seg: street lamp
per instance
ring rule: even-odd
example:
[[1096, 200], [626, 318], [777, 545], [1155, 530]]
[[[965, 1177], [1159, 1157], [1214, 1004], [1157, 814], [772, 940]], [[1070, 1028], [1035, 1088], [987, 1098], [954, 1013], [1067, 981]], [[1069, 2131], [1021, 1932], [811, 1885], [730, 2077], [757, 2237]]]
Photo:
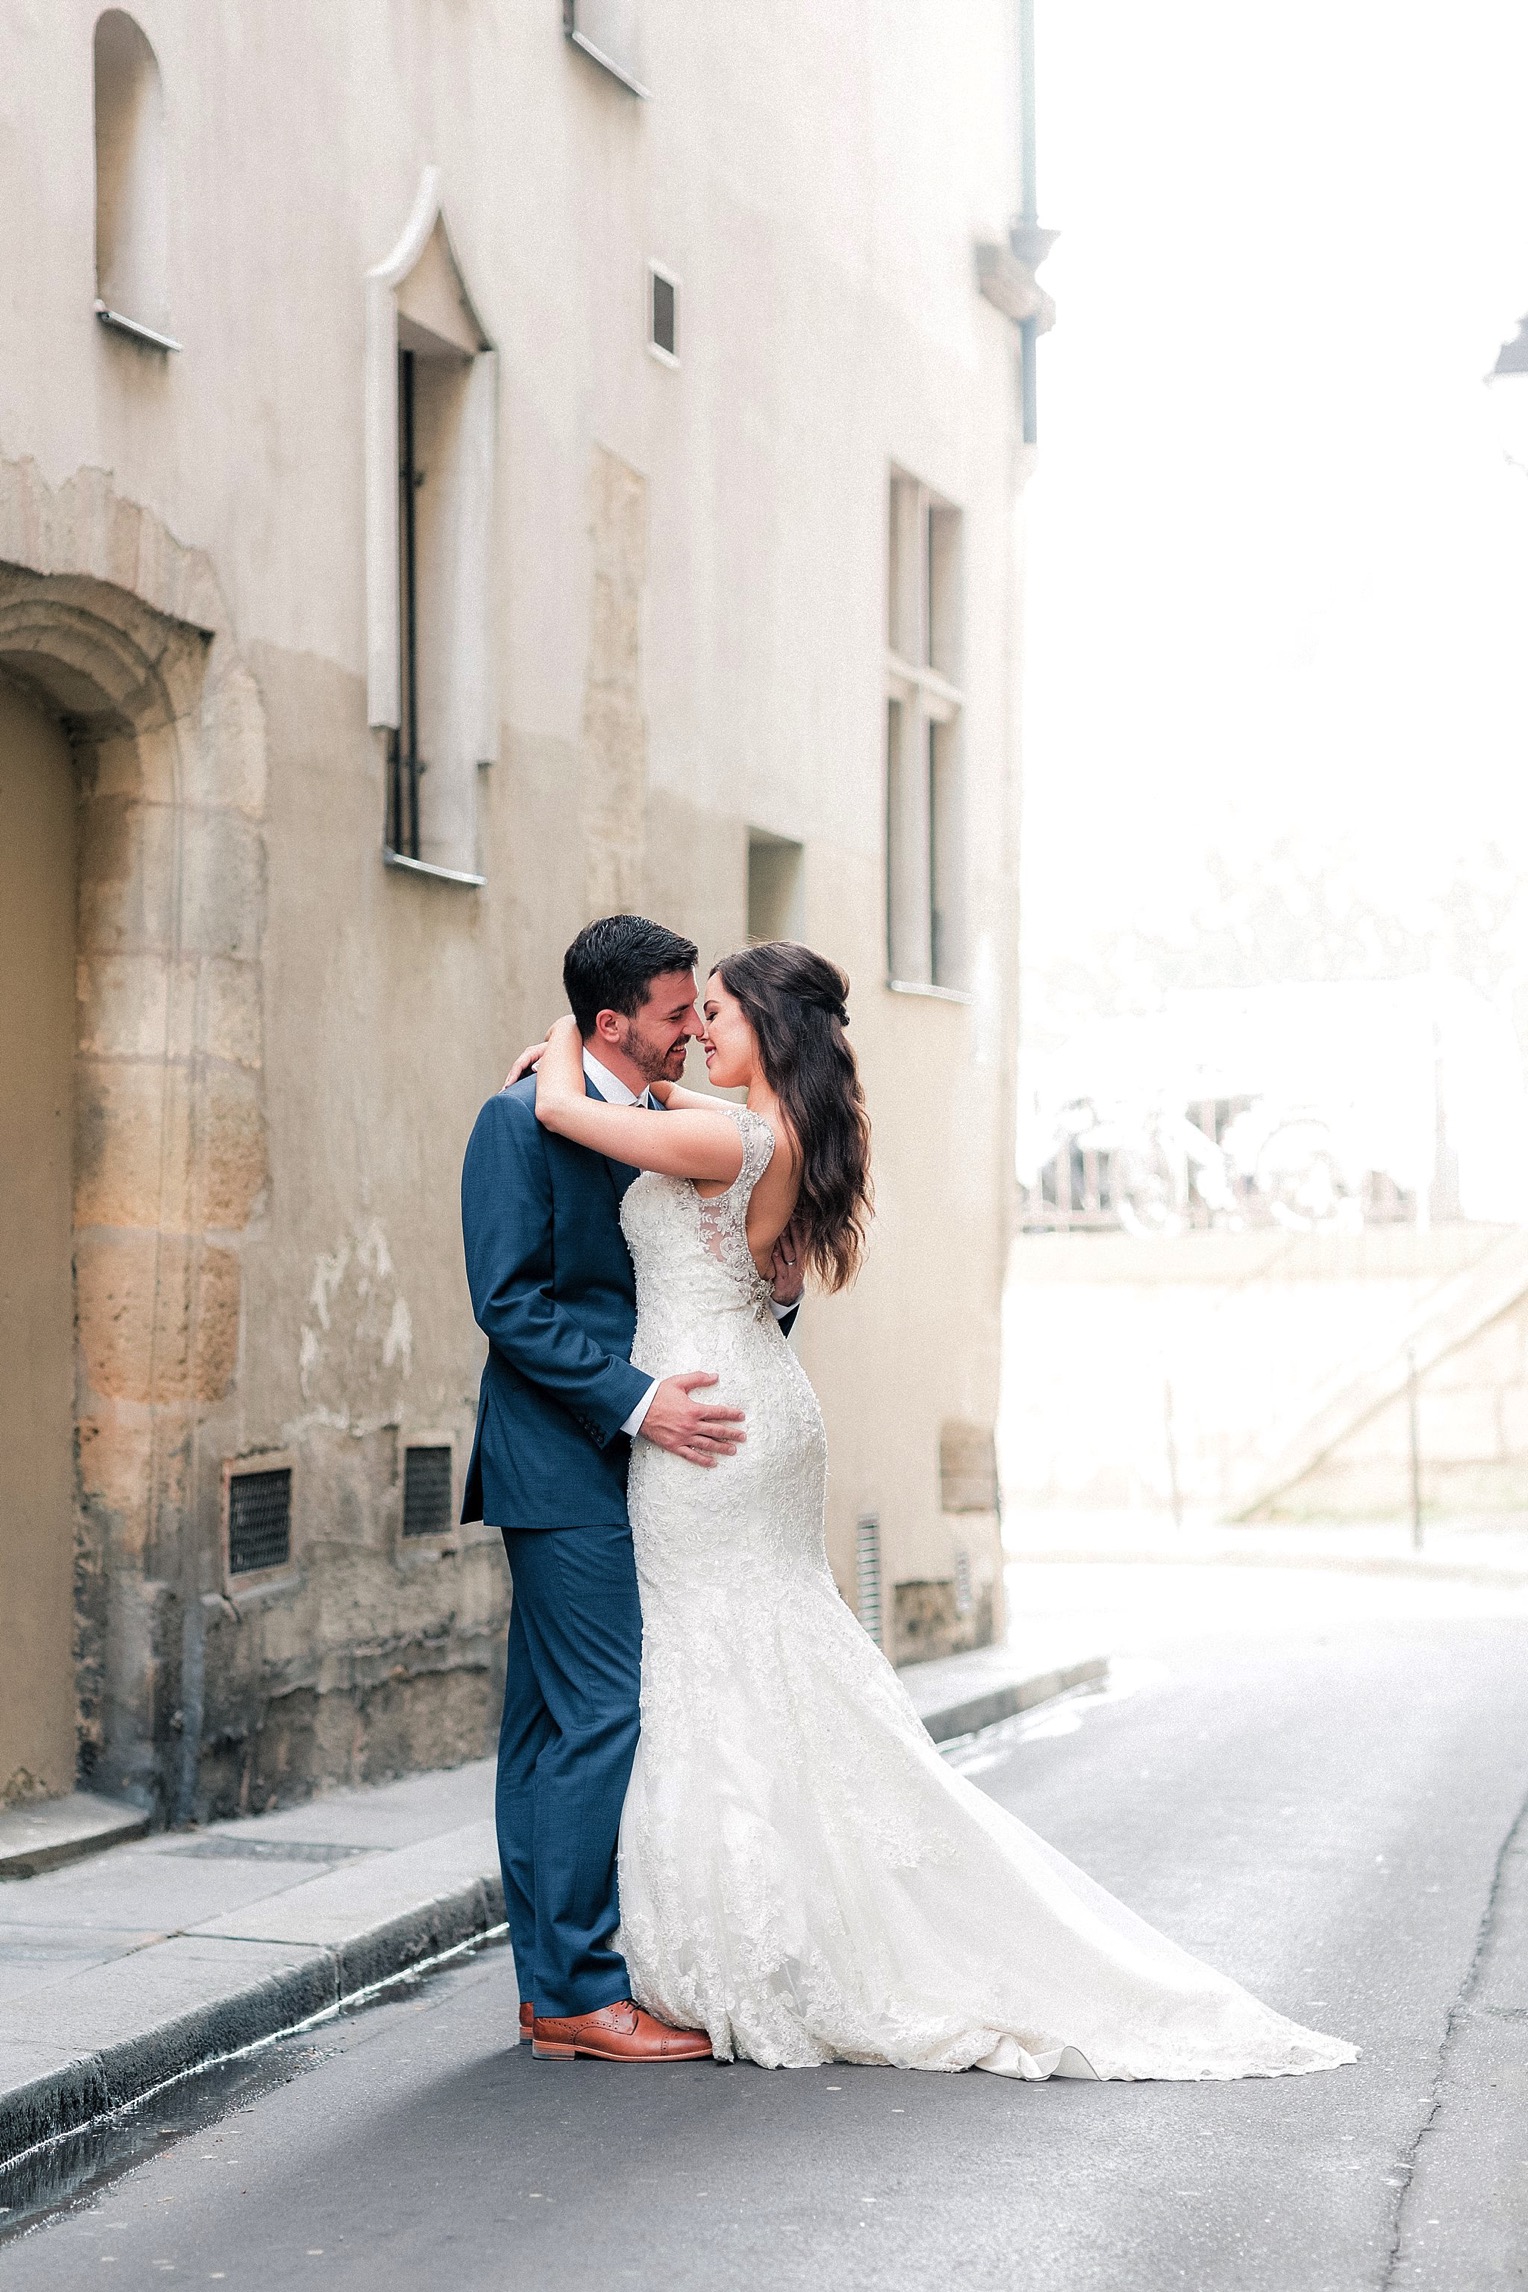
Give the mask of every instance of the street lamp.
[[1516, 337], [1502, 346], [1494, 366], [1484, 382], [1490, 394], [1497, 436], [1504, 457], [1511, 466], [1528, 476], [1528, 315], [1519, 320]]

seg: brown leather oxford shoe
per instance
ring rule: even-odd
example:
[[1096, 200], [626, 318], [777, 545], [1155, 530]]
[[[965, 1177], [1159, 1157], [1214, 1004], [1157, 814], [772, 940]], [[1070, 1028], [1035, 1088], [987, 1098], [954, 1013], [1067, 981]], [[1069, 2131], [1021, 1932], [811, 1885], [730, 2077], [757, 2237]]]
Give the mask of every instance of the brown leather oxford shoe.
[[712, 2047], [704, 2031], [675, 2029], [653, 2018], [629, 2000], [621, 2000], [590, 2014], [571, 2017], [533, 2017], [533, 2053], [536, 2059], [571, 2060], [580, 2057], [606, 2061], [654, 2063], [711, 2058]]
[[519, 2008], [518, 2042], [523, 2043], [533, 2038], [534, 2007], [530, 2001], [521, 2001]]

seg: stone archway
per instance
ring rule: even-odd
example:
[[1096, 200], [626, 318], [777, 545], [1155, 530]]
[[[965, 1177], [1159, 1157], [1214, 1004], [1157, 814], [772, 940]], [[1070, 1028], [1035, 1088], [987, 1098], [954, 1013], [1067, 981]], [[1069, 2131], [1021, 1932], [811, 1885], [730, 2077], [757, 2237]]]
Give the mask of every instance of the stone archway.
[[[263, 882], [264, 735], [257, 691], [238, 658], [207, 566], [92, 472], [51, 493], [29, 465], [0, 467], [0, 673], [13, 700], [73, 762], [77, 873], [73, 934], [73, 1107], [72, 1678], [59, 1698], [56, 1615], [39, 1646], [51, 1747], [39, 1770], [0, 1703], [0, 1795], [73, 1788], [75, 1777], [166, 1811], [176, 1802], [180, 1743], [197, 1740], [202, 1605], [218, 1595], [219, 1459], [235, 1446], [242, 1240], [266, 1188], [260, 977]], [[72, 1771], [57, 1775], [60, 1705], [68, 1709]], [[39, 1570], [57, 1600], [58, 1554]]]

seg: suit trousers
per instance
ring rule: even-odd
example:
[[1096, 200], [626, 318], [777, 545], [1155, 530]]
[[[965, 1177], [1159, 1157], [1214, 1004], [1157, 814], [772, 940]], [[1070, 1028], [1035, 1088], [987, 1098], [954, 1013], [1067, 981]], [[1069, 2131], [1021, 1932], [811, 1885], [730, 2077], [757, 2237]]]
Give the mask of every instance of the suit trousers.
[[630, 1995], [629, 1973], [612, 1941], [618, 1924], [617, 1847], [621, 1814], [639, 1732], [641, 1615], [630, 1528], [622, 1524], [502, 1532], [513, 1584], [505, 1698], [498, 1754], [496, 1820], [507, 1914], [520, 1996], [544, 2016], [585, 2014]]

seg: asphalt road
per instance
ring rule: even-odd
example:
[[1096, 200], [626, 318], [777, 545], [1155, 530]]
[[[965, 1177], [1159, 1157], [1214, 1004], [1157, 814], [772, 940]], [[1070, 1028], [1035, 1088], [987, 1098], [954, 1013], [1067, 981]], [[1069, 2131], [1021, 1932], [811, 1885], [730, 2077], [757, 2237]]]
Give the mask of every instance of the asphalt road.
[[516, 1999], [508, 1951], [493, 1948], [395, 1998], [158, 2102], [73, 2162], [76, 2180], [101, 2179], [0, 2246], [5, 2291], [212, 2281], [260, 2292], [296, 2285], [390, 2291], [820, 2286], [1056, 2292], [1345, 2292], [1402, 2286], [1452, 2292], [1528, 2284], [1528, 1627], [1511, 1615], [1364, 1618], [1350, 1601], [1336, 1624], [1204, 1636], [1121, 1665], [1124, 1693], [1016, 1721], [957, 1752], [984, 1786], [1149, 1918], [1289, 2013], [1362, 2044], [1358, 2067], [1300, 2079], [1189, 2086], [1049, 2084], [848, 2069], [778, 2073], [712, 2064], [649, 2070], [536, 2064], [512, 2043]]

